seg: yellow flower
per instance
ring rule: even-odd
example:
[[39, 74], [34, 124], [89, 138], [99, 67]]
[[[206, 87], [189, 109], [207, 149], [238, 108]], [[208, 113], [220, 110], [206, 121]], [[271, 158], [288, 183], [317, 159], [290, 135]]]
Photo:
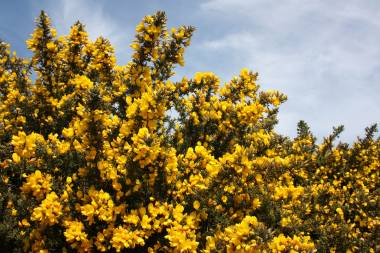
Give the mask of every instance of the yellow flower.
[[254, 210], [260, 207], [261, 206], [261, 202], [259, 198], [254, 198], [252, 202], [252, 209]]
[[64, 233], [65, 238], [68, 243], [73, 244], [77, 242], [83, 241], [87, 239], [87, 234], [82, 230], [84, 230], [84, 226], [82, 222], [78, 221], [66, 221], [65, 224], [66, 229]]
[[338, 213], [342, 220], [343, 218], [344, 220], [344, 214], [341, 208], [336, 208], [336, 212]]
[[247, 68], [243, 68], [240, 73], [240, 76], [245, 79], [249, 79], [250, 76], [248, 75], [250, 74], [248, 69]]
[[78, 89], [88, 90], [92, 88], [93, 87], [93, 83], [92, 82], [87, 76], [81, 75], [76, 75], [72, 82], [76, 87]]
[[70, 143], [66, 142], [59, 142], [57, 146], [59, 154], [64, 154], [68, 152], [70, 148]]
[[24, 220], [23, 218], [21, 222], [22, 226], [26, 227], [30, 227], [30, 224], [27, 219], [24, 218]]
[[51, 51], [54, 51], [56, 48], [56, 46], [54, 42], [49, 42], [46, 44], [47, 48]]
[[26, 182], [24, 182], [21, 188], [21, 190], [25, 193], [32, 193], [32, 195], [38, 199], [43, 199], [45, 195], [49, 193], [51, 191], [52, 181], [52, 176], [49, 174], [42, 174], [41, 170], [36, 170], [35, 172], [27, 176], [26, 177]]
[[31, 218], [32, 221], [38, 221], [42, 223], [43, 224], [49, 225], [53, 225], [57, 223], [59, 218], [62, 214], [62, 207], [59, 201], [59, 199], [55, 192], [50, 192], [38, 207], [34, 208]]
[[69, 138], [73, 137], [74, 133], [74, 129], [72, 128], [64, 128], [62, 131], [63, 136], [67, 138]]
[[13, 161], [16, 163], [20, 163], [21, 162], [21, 158], [20, 157], [17, 153], [13, 153], [12, 156]]
[[194, 209], [198, 210], [200, 207], [200, 202], [197, 200], [196, 199], [193, 203], [193, 205]]
[[137, 244], [141, 246], [145, 245], [145, 241], [142, 237], [142, 233], [137, 230], [133, 231], [130, 231], [121, 226], [119, 226], [113, 230], [113, 233], [112, 238], [110, 242], [113, 247], [115, 248], [116, 252], [120, 252], [122, 249], [127, 248], [135, 248]]

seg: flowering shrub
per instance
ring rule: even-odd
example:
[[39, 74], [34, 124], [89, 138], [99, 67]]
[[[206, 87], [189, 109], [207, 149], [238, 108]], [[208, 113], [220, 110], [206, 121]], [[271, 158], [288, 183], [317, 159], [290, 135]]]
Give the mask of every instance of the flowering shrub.
[[380, 140], [373, 137], [377, 126], [367, 127], [365, 136], [351, 145], [334, 141], [344, 128], [338, 126], [321, 144], [317, 144], [306, 123], [302, 121], [298, 124], [298, 135], [294, 140], [274, 132], [279, 105], [286, 100], [286, 96], [276, 91], [263, 91], [257, 84], [257, 74], [245, 69], [229, 82], [221, 85], [219, 78], [212, 73], [196, 73], [193, 78], [184, 78], [177, 82], [170, 81], [175, 66], [184, 64], [184, 50], [189, 44], [194, 28], [185, 26], [170, 30], [166, 28], [166, 15], [161, 12], [145, 17], [137, 27], [132, 59], [126, 66], [116, 66], [113, 47], [106, 38], [90, 41], [82, 23], [74, 23], [68, 36], [58, 37], [47, 16], [43, 11], [37, 20], [37, 26], [27, 45], [33, 54], [31, 59], [23, 59], [11, 53], [7, 44], [0, 43], [0, 246], [2, 251], [29, 252], [238, 252], [380, 252]]

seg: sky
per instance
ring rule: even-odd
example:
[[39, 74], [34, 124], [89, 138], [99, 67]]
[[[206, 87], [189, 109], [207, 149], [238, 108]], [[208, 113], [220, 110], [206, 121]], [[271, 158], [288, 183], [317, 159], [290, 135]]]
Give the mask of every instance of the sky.
[[24, 44], [34, 29], [33, 22], [42, 9], [51, 17], [53, 25], [61, 35], [68, 33], [70, 27], [78, 20], [85, 24], [91, 38], [102, 36], [108, 38], [114, 46], [118, 64], [125, 64], [130, 60], [131, 50], [129, 46], [132, 42], [136, 26], [145, 15], [153, 14], [159, 10], [165, 11], [168, 17], [168, 26], [191, 25], [197, 29], [185, 54], [185, 66], [177, 68], [175, 79], [179, 80], [183, 76], [191, 77], [197, 72], [212, 71], [221, 78], [222, 84], [239, 74], [241, 68], [248, 68], [259, 73], [259, 84], [263, 90], [272, 89], [281, 91], [288, 96], [288, 101], [280, 107], [279, 120], [276, 130], [280, 133], [292, 137], [296, 137], [296, 125], [299, 120], [305, 120], [319, 140], [331, 133], [333, 126], [344, 125], [345, 129], [340, 139], [346, 142], [352, 142], [359, 136], [363, 136], [365, 127], [380, 122], [380, 18], [380, 0], [281, 0], [192, 0], [162, 1], [146, 0], [133, 1], [113, 0], [67, 0], [13, 1], [3, 0], [0, 12], [0, 38], [11, 44], [11, 49], [16, 51], [19, 56], [31, 56]]

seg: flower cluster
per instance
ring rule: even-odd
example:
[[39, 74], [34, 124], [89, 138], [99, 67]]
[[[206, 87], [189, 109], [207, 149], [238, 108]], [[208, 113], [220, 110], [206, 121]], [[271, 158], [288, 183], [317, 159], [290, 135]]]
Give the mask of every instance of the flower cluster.
[[336, 141], [344, 127], [334, 128], [332, 134], [318, 143], [305, 122], [299, 121], [296, 138], [279, 135], [275, 130], [279, 106], [288, 98], [278, 91], [262, 90], [257, 83], [258, 74], [246, 69], [221, 86], [220, 78], [210, 72], [198, 72], [192, 77], [172, 80], [175, 66], [184, 64], [184, 53], [194, 31], [193, 27], [183, 26], [168, 30], [163, 11], [146, 17], [137, 25], [132, 58], [125, 66], [117, 66], [112, 46], [106, 38], [90, 40], [84, 25], [78, 22], [72, 26], [68, 36], [58, 36], [48, 17], [43, 11], [37, 20], [37, 26], [27, 44], [32, 53], [31, 59], [23, 59], [12, 53], [6, 43], [0, 44], [0, 251], [9, 252], [275, 252], [380, 252], [380, 139], [375, 137], [376, 125], [366, 128], [365, 136], [350, 144]]
[[34, 209], [31, 215], [31, 220], [40, 222], [41, 224], [52, 225], [58, 223], [59, 219], [59, 218], [62, 214], [62, 206], [60, 202], [58, 197], [55, 192], [53, 192], [48, 194], [38, 207], [34, 208]]
[[51, 191], [52, 179], [51, 175], [47, 174], [42, 174], [40, 170], [36, 170], [35, 172], [26, 177], [26, 182], [24, 182], [21, 188], [20, 188], [22, 192], [27, 193], [32, 193], [32, 195], [38, 199], [43, 199], [46, 195], [48, 193]]

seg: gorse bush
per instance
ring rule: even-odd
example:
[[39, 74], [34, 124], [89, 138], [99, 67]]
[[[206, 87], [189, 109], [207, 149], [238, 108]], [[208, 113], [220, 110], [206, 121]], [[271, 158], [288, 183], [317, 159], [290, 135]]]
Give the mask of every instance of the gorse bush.
[[274, 132], [279, 105], [286, 100], [286, 96], [276, 91], [262, 91], [256, 82], [258, 75], [245, 68], [228, 83], [220, 84], [219, 78], [210, 72], [196, 73], [194, 77], [175, 82], [169, 80], [176, 65], [183, 65], [184, 50], [189, 44], [194, 28], [185, 26], [168, 30], [164, 12], [146, 16], [136, 28], [132, 60], [125, 66], [116, 66], [113, 48], [107, 39], [101, 38], [91, 41], [80, 21], [73, 25], [68, 36], [58, 37], [46, 14], [42, 11], [35, 30], [27, 44], [32, 53], [31, 59], [23, 59], [11, 53], [7, 44], [0, 43], [0, 244], [2, 252], [273, 252], [380, 252], [380, 140], [375, 138], [376, 126], [368, 127], [364, 136], [351, 145], [335, 141], [344, 127], [335, 127], [333, 133], [318, 144], [304, 121], [298, 123], [298, 136], [293, 139]]

